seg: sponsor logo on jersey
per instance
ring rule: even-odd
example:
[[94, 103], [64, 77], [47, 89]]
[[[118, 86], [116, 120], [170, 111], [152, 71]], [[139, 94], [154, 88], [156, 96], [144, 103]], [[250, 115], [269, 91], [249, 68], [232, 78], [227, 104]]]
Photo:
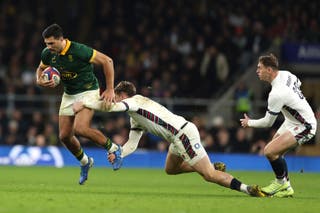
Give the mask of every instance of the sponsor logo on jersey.
[[51, 60], [53, 62], [51, 63], [56, 63], [56, 56], [53, 56]]
[[77, 73], [68, 71], [65, 71], [61, 73], [61, 76], [63, 80], [68, 80], [75, 79], [77, 77]]

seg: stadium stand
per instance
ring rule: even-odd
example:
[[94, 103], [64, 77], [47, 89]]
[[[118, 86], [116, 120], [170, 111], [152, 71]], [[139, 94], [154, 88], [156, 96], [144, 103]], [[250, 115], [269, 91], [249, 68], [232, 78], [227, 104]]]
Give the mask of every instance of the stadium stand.
[[[5, 0], [0, 3], [0, 144], [55, 145], [59, 145], [57, 129], [57, 109], [61, 87], [56, 90], [50, 90], [37, 87], [34, 82], [35, 72], [41, 51], [44, 46], [41, 35], [42, 30], [49, 24], [57, 21], [65, 30], [68, 38], [86, 43], [111, 56], [115, 63], [115, 82], [125, 79], [134, 82], [138, 87], [138, 92], [159, 100], [174, 111], [182, 113], [198, 125], [205, 147], [212, 152], [249, 152], [261, 154], [262, 149], [275, 130], [241, 130], [235, 118], [213, 113], [209, 108], [224, 95], [227, 90], [237, 85], [237, 81], [255, 64], [257, 56], [273, 47], [277, 47], [278, 53], [282, 54], [280, 48], [283, 43], [290, 42], [320, 44], [320, 16], [316, 9], [320, 7], [319, 1], [280, 1], [268, 0], [263, 2], [247, 0], [242, 1], [241, 7], [235, 7], [236, 1], [157, 1], [129, 0], [107, 1], [100, 0], [94, 1], [11, 1]], [[128, 129], [128, 123], [125, 115], [111, 115], [102, 117], [97, 114], [94, 125], [101, 127], [113, 140], [120, 143], [126, 140]], [[166, 150], [159, 139], [147, 134], [140, 145], [142, 148]], [[266, 88], [261, 88], [253, 95], [252, 104], [261, 108], [255, 113], [261, 113]], [[320, 97], [308, 87], [304, 87], [315, 111], [320, 114]], [[313, 88], [320, 88], [319, 74], [311, 74], [314, 84]], [[229, 104], [224, 106], [235, 110], [235, 100], [231, 99]], [[319, 133], [312, 143], [317, 144]], [[102, 73], [97, 71], [97, 76], [101, 78]], [[81, 140], [89, 146], [90, 141]], [[210, 113], [210, 120], [204, 119]], [[252, 90], [252, 85], [244, 85]]]

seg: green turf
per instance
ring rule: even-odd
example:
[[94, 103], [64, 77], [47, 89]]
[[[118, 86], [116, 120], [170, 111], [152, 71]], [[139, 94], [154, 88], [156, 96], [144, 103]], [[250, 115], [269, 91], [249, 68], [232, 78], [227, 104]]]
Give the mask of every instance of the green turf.
[[[223, 212], [268, 212], [272, 213], [281, 212], [299, 213], [306, 212], [320, 212], [320, 173], [291, 173], [291, 183], [295, 190], [294, 198], [254, 198], [238, 192], [203, 181], [201, 177], [195, 173], [173, 176], [166, 175], [163, 170], [153, 169], [131, 169], [123, 168], [115, 173], [109, 168], [93, 168], [90, 173], [89, 179], [85, 185], [79, 187], [78, 180], [79, 168], [63, 168], [59, 169], [50, 167], [2, 167], [0, 169], [0, 213], [26, 212], [35, 213], [53, 212], [66, 213], [93, 212], [110, 212], [114, 213], [121, 212], [132, 213], [137, 212], [141, 213], [148, 212], [154, 213], [159, 212], [163, 213], [170, 212], [181, 213], [188, 212], [192, 213], [207, 212], [218, 213]], [[256, 183], [261, 185], [268, 184], [273, 178], [271, 172], [243, 172], [235, 171], [231, 174], [248, 184]]]

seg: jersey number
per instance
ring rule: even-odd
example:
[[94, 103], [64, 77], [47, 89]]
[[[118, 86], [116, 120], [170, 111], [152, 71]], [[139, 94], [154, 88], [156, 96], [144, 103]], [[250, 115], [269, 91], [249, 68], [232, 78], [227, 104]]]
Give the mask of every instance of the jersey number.
[[304, 99], [304, 95], [302, 93], [300, 89], [300, 84], [299, 86], [298, 78], [293, 84], [293, 88], [292, 88], [294, 92], [298, 95], [300, 99]]

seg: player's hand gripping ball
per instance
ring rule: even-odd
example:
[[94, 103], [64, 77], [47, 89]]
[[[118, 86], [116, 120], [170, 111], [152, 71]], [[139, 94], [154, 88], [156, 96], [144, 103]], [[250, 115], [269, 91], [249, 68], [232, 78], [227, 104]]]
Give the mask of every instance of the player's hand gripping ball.
[[45, 77], [43, 77], [45, 81], [50, 81], [52, 78], [54, 81], [55, 86], [57, 86], [60, 82], [61, 78], [60, 77], [60, 73], [56, 68], [52, 67], [47, 67], [43, 72], [44, 76]]

